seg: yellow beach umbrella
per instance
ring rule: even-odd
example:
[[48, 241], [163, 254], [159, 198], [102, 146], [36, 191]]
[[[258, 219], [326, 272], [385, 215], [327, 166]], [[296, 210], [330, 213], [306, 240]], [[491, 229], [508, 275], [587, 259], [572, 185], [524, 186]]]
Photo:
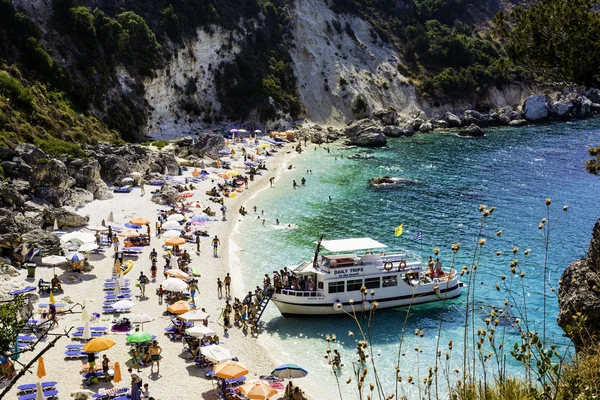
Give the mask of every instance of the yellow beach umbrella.
[[120, 365], [118, 362], [115, 362], [114, 366], [114, 370], [113, 381], [116, 383], [120, 382], [122, 379]]
[[240, 390], [247, 398], [252, 399], [258, 399], [263, 400], [271, 397], [277, 394], [277, 390], [276, 390], [269, 385], [259, 380], [257, 381], [248, 383], [240, 386]]
[[229, 379], [235, 379], [247, 375], [249, 371], [248, 370], [245, 365], [239, 362], [233, 361], [232, 360], [220, 363], [214, 365], [213, 369], [214, 375], [220, 378]]
[[185, 240], [181, 238], [175, 237], [174, 237], [166, 240], [165, 239], [165, 244], [169, 246], [177, 246], [185, 244]]
[[83, 346], [82, 351], [89, 353], [95, 353], [109, 349], [115, 345], [115, 341], [111, 339], [104, 337], [97, 337], [99, 338], [94, 338], [89, 341]]
[[270, 148], [270, 144], [266, 143], [264, 143], [259, 146], [260, 147], [264, 149], [268, 148], [269, 146]]
[[44, 359], [43, 357], [40, 357], [38, 360], [37, 372], [36, 373], [37, 377], [41, 379], [42, 378], [45, 376], [46, 376], [46, 372], [45, 368]]
[[241, 174], [237, 171], [228, 171], [226, 174], [231, 177], [235, 176], [239, 176]]
[[53, 291], [50, 291], [49, 300], [50, 303], [52, 304], [56, 304], [55, 297], [54, 299]]

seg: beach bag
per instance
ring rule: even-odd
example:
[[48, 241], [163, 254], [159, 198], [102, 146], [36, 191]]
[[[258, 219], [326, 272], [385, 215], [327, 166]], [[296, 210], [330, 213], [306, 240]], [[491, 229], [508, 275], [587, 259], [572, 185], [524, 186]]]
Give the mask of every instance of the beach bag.
[[139, 282], [137, 281], [135, 281], [135, 285], [134, 283], [135, 287], [139, 287]]

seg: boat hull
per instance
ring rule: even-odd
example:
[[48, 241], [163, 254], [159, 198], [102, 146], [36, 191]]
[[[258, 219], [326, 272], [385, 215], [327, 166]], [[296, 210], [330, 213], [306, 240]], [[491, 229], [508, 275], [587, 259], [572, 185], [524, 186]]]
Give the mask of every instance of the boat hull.
[[377, 296], [373, 297], [367, 296], [367, 301], [363, 302], [361, 295], [358, 295], [356, 300], [350, 301], [331, 301], [330, 296], [298, 297], [279, 294], [274, 294], [271, 300], [277, 307], [283, 317], [302, 315], [327, 315], [342, 314], [344, 311], [349, 313], [370, 311], [371, 307], [372, 301], [377, 301], [378, 305], [377, 309], [383, 309], [407, 306], [456, 298], [461, 295], [462, 283], [455, 279], [453, 282], [449, 283], [447, 289], [435, 290], [433, 285], [423, 285], [412, 293], [404, 295]]

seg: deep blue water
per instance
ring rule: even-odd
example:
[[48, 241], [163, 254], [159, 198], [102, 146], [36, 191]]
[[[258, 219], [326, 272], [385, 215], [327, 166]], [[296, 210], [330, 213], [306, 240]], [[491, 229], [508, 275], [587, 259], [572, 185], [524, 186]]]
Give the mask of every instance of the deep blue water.
[[[502, 275], [509, 275], [513, 247], [519, 247], [518, 257], [526, 273], [524, 281], [525, 300], [518, 291], [515, 304], [526, 304], [530, 326], [541, 332], [543, 323], [543, 281], [544, 239], [537, 226], [546, 214], [545, 198], [551, 198], [548, 273], [551, 285], [557, 286], [561, 273], [570, 262], [585, 255], [594, 221], [600, 217], [598, 203], [600, 180], [584, 171], [587, 147], [600, 143], [600, 124], [598, 120], [564, 124], [491, 130], [481, 139], [460, 139], [450, 134], [432, 134], [389, 140], [388, 147], [380, 149], [339, 149], [339, 144], [310, 146], [306, 153], [289, 161], [296, 168], [284, 172], [273, 188], [265, 191], [246, 205], [248, 209], [255, 205], [266, 214], [264, 227], [252, 212], [240, 224], [240, 233], [233, 238], [240, 246], [238, 262], [248, 289], [262, 282], [261, 275], [310, 259], [318, 236], [323, 233], [326, 239], [368, 236], [392, 246], [404, 247], [428, 257], [436, 246], [445, 265], [449, 264], [451, 243], [461, 243], [456, 265], [470, 265], [481, 218], [478, 208], [481, 204], [497, 207], [484, 226], [485, 243], [476, 278], [475, 310], [479, 327], [492, 304], [502, 308], [507, 294], [494, 288]], [[261, 339], [280, 362], [296, 362], [309, 369], [312, 375], [321, 375], [319, 386], [331, 399], [337, 395], [337, 385], [324, 357], [327, 345], [323, 335], [335, 333], [345, 365], [342, 375], [344, 398], [354, 398], [355, 384], [345, 385], [346, 377], [354, 376], [352, 364], [356, 357], [356, 342], [359, 338], [356, 322], [346, 316], [285, 319], [272, 304], [263, 318], [267, 328]], [[442, 307], [441, 303], [419, 306], [413, 309], [407, 323], [400, 374], [424, 377], [434, 358], [437, 329], [444, 308], [441, 343], [444, 349], [451, 338], [455, 344], [449, 367], [462, 367], [461, 348], [463, 335], [465, 294]], [[386, 390], [394, 387], [394, 370], [406, 309], [377, 310], [372, 328], [372, 346]], [[546, 323], [547, 342], [565, 343], [562, 330], [556, 325], [557, 299], [548, 289]], [[396, 190], [375, 191], [366, 184], [369, 178], [384, 175], [413, 179], [413, 183]], [[508, 356], [508, 372], [522, 374], [522, 366]], [[370, 154], [374, 159], [354, 160], [346, 158], [357, 152]], [[292, 180], [299, 182], [303, 175], [307, 180], [307, 186], [292, 190]], [[509, 327], [506, 331], [507, 342], [518, 341], [518, 336]], [[404, 394], [418, 394], [416, 386], [404, 383]], [[398, 238], [393, 235], [394, 228], [403, 223], [404, 234]], [[410, 239], [420, 231], [424, 234], [421, 243]], [[414, 335], [414, 329], [425, 330], [423, 339]], [[531, 249], [527, 262], [523, 261], [523, 250]], [[494, 234], [500, 229], [504, 232], [499, 238]], [[562, 211], [563, 205], [570, 206], [567, 212]], [[280, 226], [273, 225], [276, 218], [280, 220]]]

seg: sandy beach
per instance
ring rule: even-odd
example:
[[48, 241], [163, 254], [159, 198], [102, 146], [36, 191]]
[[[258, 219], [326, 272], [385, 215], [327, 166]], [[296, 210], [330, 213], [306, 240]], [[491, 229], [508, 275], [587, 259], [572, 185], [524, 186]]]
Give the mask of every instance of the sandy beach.
[[[163, 350], [159, 373], [150, 371], [150, 367], [142, 367], [140, 375], [144, 382], [149, 384], [150, 395], [158, 399], [217, 399], [216, 382], [205, 377], [206, 369], [199, 368], [190, 357], [186, 359], [182, 343], [170, 341], [163, 330], [170, 325], [170, 316], [163, 315], [167, 304], [159, 304], [155, 290], [163, 280], [163, 239], [155, 236], [154, 226], [158, 211], [167, 207], [152, 203], [150, 191], [156, 187], [146, 186], [146, 195], [137, 187], [130, 193], [115, 193], [113, 199], [101, 201], [96, 200], [77, 210], [79, 214], [90, 217], [89, 225], [99, 225], [112, 211], [115, 223], [123, 224], [133, 218], [140, 217], [151, 221], [152, 233], [151, 245], [146, 247], [138, 257], [132, 259], [135, 265], [126, 277], [130, 279], [134, 305], [129, 314], [103, 315], [90, 326], [102, 326], [110, 328], [112, 321], [119, 316], [130, 317], [138, 313], [148, 313], [156, 319], [143, 325], [143, 331], [156, 336]], [[211, 176], [196, 186], [194, 195], [187, 202], [199, 201], [203, 208], [210, 206], [217, 212], [216, 221], [207, 222], [204, 227], [211, 237], [202, 237], [200, 255], [196, 254], [195, 243], [182, 246], [192, 255], [191, 265], [198, 267], [202, 275], [198, 278], [197, 309], [204, 308], [210, 314], [209, 325], [221, 338], [220, 344], [245, 363], [249, 371], [248, 381], [267, 375], [277, 366], [267, 350], [260, 346], [257, 339], [235, 327], [224, 333], [221, 313], [226, 300], [217, 296], [217, 278], [223, 279], [229, 271], [232, 276], [232, 297], [244, 298], [243, 283], [236, 278], [235, 247], [228, 239], [241, 217], [238, 211], [243, 204], [249, 209], [253, 199], [270, 186], [269, 177], [277, 178], [294, 154], [292, 145], [287, 144], [266, 161], [267, 170], [250, 182], [248, 189], [233, 198], [224, 200], [227, 207], [226, 221], [222, 221], [218, 205], [209, 201], [205, 192], [221, 181], [215, 174], [216, 168], [208, 168]], [[116, 345], [103, 353], [113, 362], [120, 362], [123, 378], [120, 383], [104, 382], [84, 388], [80, 369], [86, 359], [64, 359], [65, 346], [76, 342], [65, 337], [44, 355], [47, 374], [44, 381], [57, 381], [60, 398], [67, 398], [71, 392], [86, 388], [96, 393], [99, 388], [127, 387], [131, 381], [126, 367], [131, 364], [124, 333], [109, 332], [108, 336], [116, 341]], [[55, 295], [56, 303], [67, 303], [67, 309], [77, 302], [84, 305], [90, 313], [101, 312], [103, 300], [103, 282], [112, 276], [114, 255], [112, 248], [106, 247], [103, 254], [90, 254], [91, 271], [80, 273], [70, 271], [67, 265], [56, 267], [56, 271], [63, 284], [64, 291]], [[146, 296], [141, 298], [139, 289], [132, 284], [142, 271], [150, 277], [150, 253], [154, 247], [159, 257], [157, 279], [146, 285]], [[74, 314], [59, 315], [59, 326], [50, 333], [61, 333], [69, 328], [82, 326], [81, 307], [77, 306]], [[16, 286], [35, 285], [40, 278], [49, 281], [52, 277], [53, 267], [38, 266], [35, 280], [25, 280], [26, 272], [14, 279]], [[216, 235], [220, 238], [219, 257], [212, 257], [211, 239]], [[33, 352], [23, 354], [19, 361], [25, 364], [45, 345], [42, 341]], [[34, 374], [27, 373], [17, 384], [33, 383], [38, 380]], [[42, 294], [38, 303], [48, 303], [48, 294]], [[259, 285], [262, 281], [261, 276], [247, 286]], [[10, 397], [16, 398], [16, 385], [10, 391]], [[183, 176], [191, 176], [192, 167]], [[284, 394], [280, 391], [277, 399]]]

